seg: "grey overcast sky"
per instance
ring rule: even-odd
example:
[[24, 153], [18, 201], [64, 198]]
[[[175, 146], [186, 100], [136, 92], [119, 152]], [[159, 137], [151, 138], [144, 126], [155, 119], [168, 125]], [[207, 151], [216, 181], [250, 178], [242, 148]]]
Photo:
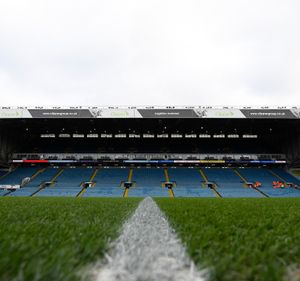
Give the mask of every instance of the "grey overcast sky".
[[292, 0], [131, 0], [0, 0], [0, 105], [62, 105], [221, 105], [300, 105], [300, 0]]

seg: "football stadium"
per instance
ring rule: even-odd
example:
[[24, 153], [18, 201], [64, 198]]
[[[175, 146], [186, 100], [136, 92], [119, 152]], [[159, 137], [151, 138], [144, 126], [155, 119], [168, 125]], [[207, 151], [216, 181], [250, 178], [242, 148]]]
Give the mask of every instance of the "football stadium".
[[296, 107], [174, 107], [113, 107], [0, 107], [0, 280], [126, 280], [130, 281], [171, 280], [257, 280], [300, 280], [300, 108]]

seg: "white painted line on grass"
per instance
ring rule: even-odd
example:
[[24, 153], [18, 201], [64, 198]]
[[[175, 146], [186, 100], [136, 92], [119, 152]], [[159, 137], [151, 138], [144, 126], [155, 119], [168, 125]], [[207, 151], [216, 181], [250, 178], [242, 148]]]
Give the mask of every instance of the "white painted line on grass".
[[154, 201], [150, 198], [146, 198], [141, 202], [131, 218], [124, 224], [120, 237], [113, 243], [112, 248], [108, 255], [106, 256], [105, 261], [95, 267], [92, 272], [92, 280], [99, 281], [200, 281], [205, 280], [204, 276], [205, 272], [200, 272], [188, 256], [185, 249], [173, 230], [169, 225], [167, 220]]

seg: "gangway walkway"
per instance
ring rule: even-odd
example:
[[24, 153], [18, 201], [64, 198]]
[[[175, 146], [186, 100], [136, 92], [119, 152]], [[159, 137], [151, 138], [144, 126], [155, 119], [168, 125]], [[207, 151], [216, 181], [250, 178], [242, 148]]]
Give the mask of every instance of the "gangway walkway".
[[[164, 168], [164, 173], [166, 182], [170, 182], [170, 178], [169, 176], [168, 169], [166, 168]], [[163, 188], [168, 188], [170, 198], [174, 198], [175, 197], [173, 189], [173, 186], [171, 189], [171, 187], [169, 188], [164, 186], [164, 185], [163, 183]]]
[[214, 183], [210, 185], [212, 186], [208, 187], [209, 182], [210, 182], [208, 177], [204, 170], [205, 169], [200, 168], [199, 171], [201, 175], [204, 180], [205, 184], [205, 188], [207, 188], [211, 189], [214, 193], [216, 197], [221, 198], [222, 198], [222, 196], [218, 190], [217, 191], [216, 184]]
[[176, 189], [174, 188], [175, 198], [182, 197], [214, 197], [213, 193], [210, 189], [202, 187], [201, 183], [202, 179], [201, 175], [199, 174], [199, 170], [195, 168], [168, 168], [169, 181], [177, 183], [176, 184]]
[[[53, 169], [49, 169], [46, 174], [42, 175], [44, 176], [44, 181], [40, 183], [39, 188], [30, 195], [31, 197], [36, 195], [43, 190], [48, 187], [50, 187], [54, 185], [57, 179], [64, 171], [64, 169], [62, 168], [57, 171], [56, 169], [52, 168]], [[51, 175], [53, 175], [49, 182], [48, 181], [49, 185], [46, 184], [48, 179], [49, 179]], [[54, 175], [52, 174], [55, 173]]]
[[120, 184], [128, 179], [129, 169], [127, 168], [107, 168], [103, 167], [99, 168], [97, 173], [93, 179], [94, 186], [91, 188], [87, 188], [82, 196], [85, 197], [123, 197], [123, 191]]
[[252, 186], [248, 186], [248, 182], [249, 183], [247, 180], [241, 173], [238, 169], [233, 169], [234, 173], [242, 180], [243, 184], [243, 185], [245, 188], [249, 188], [261, 194], [261, 196], [266, 197], [270, 197], [258, 188], [256, 188]]
[[[45, 171], [47, 169], [43, 168], [36, 168], [28, 167], [30, 168], [25, 168], [27, 170], [23, 171], [22, 172], [23, 167], [22, 169], [18, 168], [12, 172], [9, 176], [10, 177], [14, 178], [15, 181], [19, 181], [20, 187], [20, 189], [17, 189], [13, 191], [8, 192], [3, 196], [27, 196], [32, 193], [32, 191], [36, 189], [37, 186], [35, 185], [36, 179], [40, 177]], [[25, 179], [25, 178], [29, 178], [31, 179], [27, 182], [22, 183], [21, 181]], [[7, 180], [8, 177], [4, 179]], [[32, 173], [34, 174], [29, 174]]]
[[247, 178], [247, 180], [251, 181], [252, 182], [258, 181], [263, 185], [257, 190], [259, 190], [267, 195], [267, 196], [272, 197], [300, 197], [300, 190], [298, 190], [294, 188], [273, 188], [273, 181], [278, 181], [278, 176], [277, 178], [274, 174], [270, 173], [269, 169], [265, 168], [242, 168], [244, 169], [239, 169], [240, 173], [242, 171], [243, 176]]
[[167, 188], [162, 188], [162, 181], [163, 183], [165, 178], [164, 174], [164, 170], [161, 168], [135, 168], [134, 171], [132, 181], [135, 184], [129, 190], [129, 196], [132, 197], [169, 197], [169, 193]]
[[[130, 167], [128, 176], [127, 181], [128, 183], [132, 183], [133, 173], [133, 168], [131, 168]], [[126, 186], [124, 186], [124, 190], [123, 197], [126, 197], [124, 198], [128, 197], [130, 187]]]

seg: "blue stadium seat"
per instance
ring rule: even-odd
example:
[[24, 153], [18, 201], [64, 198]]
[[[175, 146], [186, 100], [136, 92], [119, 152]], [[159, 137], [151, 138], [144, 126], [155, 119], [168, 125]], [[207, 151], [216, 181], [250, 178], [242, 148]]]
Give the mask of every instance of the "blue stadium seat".
[[133, 178], [132, 180], [136, 182], [136, 186], [129, 189], [129, 197], [145, 197], [149, 196], [154, 197], [169, 197], [169, 193], [167, 188], [163, 187], [161, 183], [165, 181], [164, 170], [161, 168], [137, 168], [133, 170]]
[[21, 189], [17, 190], [16, 191], [9, 194], [11, 196], [28, 196], [32, 195], [35, 191], [37, 191], [40, 185], [44, 182], [50, 181], [52, 179], [59, 169], [55, 168], [48, 168], [43, 172], [38, 174], [33, 180], [23, 187]]
[[278, 181], [279, 179], [275, 176], [266, 168], [240, 168], [239, 171], [248, 181], [258, 181], [262, 183], [262, 187], [258, 188], [266, 194], [271, 197], [300, 197], [300, 190], [297, 190], [293, 188], [275, 189], [273, 188], [272, 183], [274, 181]]
[[0, 196], [6, 195], [5, 194], [9, 191], [2, 189], [0, 189]]
[[[19, 185], [21, 184], [23, 179], [29, 177], [31, 177], [40, 169], [36, 167], [20, 167], [8, 174], [0, 180], [0, 184], [7, 185], [5, 184], [12, 185]], [[24, 187], [11, 192], [6, 191], [1, 193], [0, 192], [0, 196], [4, 196], [2, 195], [6, 194], [9, 196], [18, 196], [19, 192], [21, 192], [20, 196], [25, 196], [29, 195], [25, 192], [24, 195], [21, 191]]]
[[262, 194], [251, 188], [243, 186], [242, 180], [235, 173], [232, 169], [228, 168], [205, 168], [203, 170], [209, 180], [216, 183], [218, 192], [220, 193], [222, 197], [262, 197]]
[[177, 186], [173, 189], [175, 197], [215, 197], [214, 192], [209, 188], [201, 186], [203, 185], [200, 183], [204, 181], [200, 174], [199, 169], [193, 168], [170, 168], [168, 169], [170, 181], [175, 181]]
[[[282, 179], [285, 181], [300, 184], [300, 181], [282, 169], [276, 168], [270, 170], [266, 168], [239, 168], [238, 171], [247, 181], [252, 182], [258, 181], [263, 184], [259, 189], [267, 195], [271, 197], [300, 197], [300, 190], [292, 188], [274, 189], [271, 182]], [[204, 180], [201, 175], [199, 169], [195, 168], [168, 168], [168, 174], [171, 182], [176, 182], [176, 186], [173, 190], [175, 197], [215, 197], [214, 191], [207, 187], [203, 187]], [[36, 175], [29, 183], [20, 189], [9, 193], [5, 190], [0, 190], [0, 196], [6, 195], [11, 196], [29, 196], [38, 191], [42, 183], [51, 181], [61, 170], [60, 168], [48, 168], [44, 171], [38, 174], [36, 173], [41, 169], [37, 167], [20, 167], [0, 180], [0, 184], [5, 184], [12, 185], [21, 183], [22, 179]], [[129, 168], [100, 168], [92, 181], [96, 183], [94, 187], [88, 187], [83, 194], [84, 197], [122, 197], [125, 189], [121, 187], [121, 182], [127, 182], [129, 174]], [[82, 183], [90, 180], [95, 170], [94, 168], [65, 168], [61, 174], [56, 178], [54, 185], [45, 188], [36, 193], [36, 196], [70, 196], [75, 197], [82, 189]], [[243, 182], [233, 169], [227, 168], [202, 168], [203, 171], [209, 181], [216, 183], [218, 192], [224, 197], [262, 197], [262, 194], [255, 190], [243, 186]], [[163, 168], [134, 168], [132, 181], [136, 182], [136, 186], [129, 188], [128, 197], [144, 197], [148, 196], [157, 197], [169, 197], [168, 189], [162, 186], [162, 182], [166, 181]]]
[[284, 179], [284, 181], [292, 183], [299, 185], [300, 185], [300, 180], [295, 177], [289, 173], [282, 169], [276, 168], [271, 169], [273, 172], [283, 179]]
[[83, 197], [121, 197], [123, 196], [123, 192], [124, 190], [120, 187], [122, 181], [127, 181], [128, 176], [129, 172], [129, 169], [125, 168], [103, 168], [98, 170], [98, 172], [93, 181], [97, 184], [93, 187], [87, 188], [87, 189], [83, 195]]
[[27, 177], [30, 177], [35, 174], [38, 170], [38, 168], [36, 167], [20, 167], [22, 168], [18, 168], [7, 175], [1, 179], [0, 180], [0, 184], [5, 185], [20, 185], [23, 179]]
[[[92, 168], [66, 168], [62, 173], [56, 180], [55, 184], [44, 189], [37, 193], [36, 196], [57, 196], [74, 197], [80, 192], [82, 188], [81, 183], [89, 180], [92, 174], [93, 170]], [[60, 169], [54, 169], [57, 171], [53, 171], [53, 177]]]

